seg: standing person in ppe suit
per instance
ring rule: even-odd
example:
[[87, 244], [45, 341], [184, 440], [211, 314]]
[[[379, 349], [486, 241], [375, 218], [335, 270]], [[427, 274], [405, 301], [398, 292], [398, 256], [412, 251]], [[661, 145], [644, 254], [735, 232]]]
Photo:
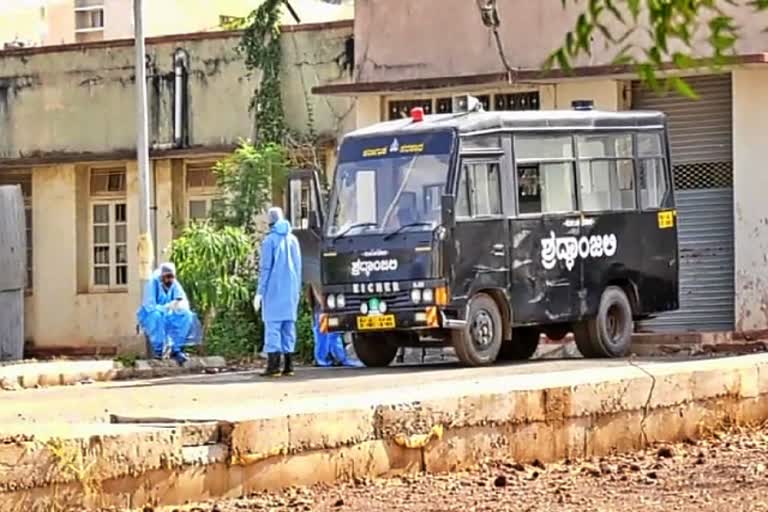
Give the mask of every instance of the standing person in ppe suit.
[[[267, 367], [262, 376], [274, 377], [293, 374], [292, 354], [295, 350], [296, 336], [296, 324], [301, 288], [301, 254], [298, 240], [291, 232], [290, 223], [284, 219], [282, 209], [273, 206], [267, 213], [270, 231], [261, 246], [258, 291], [252, 303], [256, 311], [262, 310], [262, 316], [265, 326], [265, 351], [267, 355]], [[281, 371], [281, 356], [284, 364]]]
[[153, 274], [152, 278], [147, 284], [144, 291], [143, 302], [137, 313], [137, 320], [144, 333], [148, 336], [154, 358], [163, 358], [169, 355], [181, 365], [189, 359], [183, 350], [187, 346], [197, 344], [201, 338], [201, 330], [200, 323], [195, 313], [191, 311], [186, 294], [181, 285], [176, 279], [176, 270], [173, 263], [163, 263]]

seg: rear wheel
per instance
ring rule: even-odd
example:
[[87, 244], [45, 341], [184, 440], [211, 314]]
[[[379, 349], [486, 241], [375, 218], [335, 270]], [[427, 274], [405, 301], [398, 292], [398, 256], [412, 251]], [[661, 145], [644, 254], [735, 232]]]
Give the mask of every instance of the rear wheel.
[[390, 341], [386, 335], [380, 334], [366, 334], [356, 333], [353, 337], [353, 347], [358, 358], [366, 367], [385, 367], [389, 366], [397, 354], [398, 346]]
[[485, 294], [478, 294], [470, 300], [466, 327], [452, 332], [452, 345], [461, 363], [467, 366], [484, 366], [493, 364], [496, 360], [502, 345], [502, 317], [496, 302], [489, 296]]
[[521, 328], [517, 328], [513, 330], [512, 340], [503, 341], [498, 357], [499, 360], [506, 361], [521, 361], [529, 359], [533, 356], [537, 349], [540, 341], [540, 328], [525, 327]]
[[631, 305], [625, 293], [620, 287], [610, 286], [603, 292], [596, 317], [583, 322], [574, 327], [574, 335], [577, 346], [584, 357], [591, 358], [612, 358], [626, 356], [630, 349], [634, 324]]

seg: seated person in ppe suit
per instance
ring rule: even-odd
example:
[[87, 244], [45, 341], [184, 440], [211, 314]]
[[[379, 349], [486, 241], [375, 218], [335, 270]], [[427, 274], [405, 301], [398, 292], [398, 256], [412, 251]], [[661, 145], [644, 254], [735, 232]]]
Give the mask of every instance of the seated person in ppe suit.
[[[267, 355], [267, 367], [262, 376], [274, 377], [293, 374], [292, 354], [295, 350], [296, 336], [296, 324], [301, 288], [302, 264], [299, 242], [291, 232], [291, 224], [283, 218], [283, 213], [280, 208], [274, 207], [268, 210], [269, 233], [261, 244], [258, 291], [252, 303], [257, 313], [262, 307], [263, 302], [262, 318], [265, 325], [265, 351]], [[284, 364], [281, 372], [281, 357]]]
[[180, 364], [186, 362], [188, 357], [184, 352], [185, 347], [199, 343], [201, 336], [201, 328], [197, 316], [192, 312], [186, 295], [180, 283], [175, 279], [176, 273], [175, 266], [171, 263], [163, 263], [154, 273], [152, 278], [145, 287], [143, 302], [137, 313], [137, 319], [142, 330], [148, 336], [154, 357], [158, 358], [170, 356]]
[[319, 319], [321, 309], [319, 303], [316, 301], [313, 318], [314, 351], [315, 363], [317, 367], [329, 367], [337, 365], [352, 367], [361, 367], [362, 363], [354, 360], [348, 356], [345, 347], [342, 333], [324, 333], [320, 332]]

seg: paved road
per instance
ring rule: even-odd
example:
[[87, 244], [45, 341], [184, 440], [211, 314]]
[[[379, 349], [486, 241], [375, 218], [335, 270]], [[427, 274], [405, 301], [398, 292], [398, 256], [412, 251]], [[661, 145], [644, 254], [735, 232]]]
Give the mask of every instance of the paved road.
[[384, 401], [408, 400], [417, 393], [422, 396], [454, 392], [459, 385], [463, 391], [475, 389], [493, 389], [494, 385], [517, 383], [523, 388], [553, 383], [559, 379], [592, 378], [596, 375], [613, 374], [617, 379], [630, 372], [640, 372], [633, 365], [665, 365], [671, 360], [636, 361], [631, 363], [621, 360], [600, 361], [579, 359], [539, 361], [487, 368], [460, 368], [453, 364], [379, 369], [299, 369], [295, 377], [272, 380], [261, 379], [256, 372], [187, 376], [149, 381], [130, 381], [4, 392], [0, 392], [0, 431], [18, 431], [20, 424], [109, 422], [109, 414], [134, 417], [169, 417], [179, 419], [235, 419], [331, 408], [365, 407]]

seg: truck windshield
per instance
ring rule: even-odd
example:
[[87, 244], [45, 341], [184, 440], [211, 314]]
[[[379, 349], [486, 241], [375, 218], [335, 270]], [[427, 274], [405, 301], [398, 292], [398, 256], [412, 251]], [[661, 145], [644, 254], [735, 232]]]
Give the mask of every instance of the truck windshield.
[[337, 237], [362, 233], [390, 233], [434, 229], [440, 221], [440, 200], [446, 186], [454, 137], [452, 131], [415, 134], [380, 136], [348, 139], [342, 145], [330, 207], [327, 235]]

